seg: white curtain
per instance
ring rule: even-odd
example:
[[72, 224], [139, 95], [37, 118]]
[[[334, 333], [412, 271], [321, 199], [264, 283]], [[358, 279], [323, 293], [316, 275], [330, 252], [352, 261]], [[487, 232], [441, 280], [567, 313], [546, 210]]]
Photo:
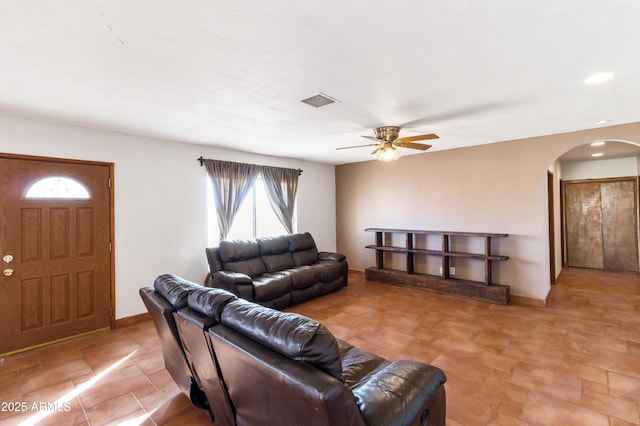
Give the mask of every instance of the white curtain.
[[273, 167], [263, 166], [261, 171], [268, 197], [271, 205], [278, 218], [289, 234], [293, 233], [293, 218], [298, 182], [299, 170]]
[[212, 183], [214, 198], [215, 201], [220, 232], [220, 240], [225, 240], [233, 223], [233, 220], [244, 199], [253, 185], [260, 171], [260, 166], [248, 164], [207, 159], [203, 161]]

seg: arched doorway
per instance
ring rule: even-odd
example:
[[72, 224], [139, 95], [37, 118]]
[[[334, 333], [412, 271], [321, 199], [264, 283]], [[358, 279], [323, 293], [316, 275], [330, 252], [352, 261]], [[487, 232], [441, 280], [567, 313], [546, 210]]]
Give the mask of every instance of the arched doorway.
[[[554, 268], [559, 273], [563, 266], [571, 266], [602, 269], [621, 269], [638, 271], [638, 177], [640, 173], [640, 146], [628, 141], [607, 140], [588, 142], [564, 153], [551, 165], [548, 172], [554, 176], [548, 181], [549, 203], [549, 220], [550, 268], [552, 272], [552, 284]], [[628, 259], [618, 259], [623, 254], [628, 257], [632, 251], [634, 269], [628, 267]], [[629, 244], [629, 236], [633, 244], [627, 251], [622, 244]]]

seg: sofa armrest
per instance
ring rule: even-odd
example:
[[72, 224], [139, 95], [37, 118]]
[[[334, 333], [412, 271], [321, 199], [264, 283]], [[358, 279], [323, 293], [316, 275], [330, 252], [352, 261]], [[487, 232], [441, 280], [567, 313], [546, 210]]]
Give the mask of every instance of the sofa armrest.
[[367, 424], [415, 424], [444, 425], [446, 417], [446, 402], [444, 388], [446, 377], [440, 368], [416, 361], [401, 360], [393, 362], [352, 387], [354, 395]]
[[253, 298], [253, 281], [251, 277], [242, 273], [226, 271], [217, 271], [212, 274], [212, 286], [230, 291], [240, 297], [252, 300]]
[[346, 256], [342, 254], [338, 253], [329, 252], [325, 251], [322, 251], [318, 253], [318, 259], [321, 260], [326, 260], [338, 262], [344, 261], [346, 258]]

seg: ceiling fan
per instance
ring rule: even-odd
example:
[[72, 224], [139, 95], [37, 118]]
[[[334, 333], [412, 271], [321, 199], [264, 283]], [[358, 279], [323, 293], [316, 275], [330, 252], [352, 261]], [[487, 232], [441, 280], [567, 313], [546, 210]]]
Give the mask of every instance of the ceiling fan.
[[423, 150], [427, 150], [432, 146], [427, 144], [413, 143], [416, 141], [435, 139], [440, 138], [435, 134], [429, 134], [398, 138], [400, 128], [397, 126], [384, 126], [374, 129], [376, 137], [368, 136], [361, 136], [377, 143], [336, 148], [339, 150], [371, 146], [376, 146], [376, 149], [370, 154], [377, 155], [378, 160], [383, 161], [388, 161], [397, 159], [401, 155], [397, 147]]

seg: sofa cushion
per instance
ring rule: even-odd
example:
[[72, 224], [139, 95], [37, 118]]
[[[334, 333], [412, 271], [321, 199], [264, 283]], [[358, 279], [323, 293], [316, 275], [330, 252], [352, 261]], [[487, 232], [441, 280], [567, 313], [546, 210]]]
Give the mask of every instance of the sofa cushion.
[[276, 272], [296, 266], [293, 258], [289, 252], [289, 237], [285, 234], [284, 236], [272, 237], [263, 237], [256, 240], [257, 241], [262, 259], [268, 272]]
[[219, 242], [219, 255], [222, 262], [235, 262], [255, 258], [261, 256], [257, 242], [250, 240], [224, 240]]
[[227, 304], [222, 313], [221, 323], [282, 355], [294, 360], [308, 363], [334, 377], [342, 381], [342, 369], [337, 341], [331, 333], [321, 324], [316, 321], [298, 314], [277, 311], [242, 299], [238, 299]]
[[158, 276], [154, 282], [154, 289], [166, 300], [177, 309], [181, 309], [187, 305], [187, 298], [190, 292], [195, 289], [203, 288], [204, 287], [183, 279], [177, 276], [169, 274], [165, 274]]
[[189, 295], [187, 301], [189, 307], [195, 311], [214, 319], [219, 322], [221, 313], [225, 305], [230, 302], [237, 299], [237, 296], [225, 290], [214, 288], [200, 288], [192, 291]]
[[320, 281], [320, 270], [312, 266], [304, 265], [299, 267], [285, 270], [280, 273], [290, 277], [292, 282], [292, 289], [302, 289], [307, 288], [314, 285]]
[[289, 251], [291, 252], [309, 249], [317, 247], [313, 238], [309, 232], [301, 233], [289, 235]]
[[260, 257], [234, 262], [223, 262], [223, 269], [229, 271], [240, 273], [247, 275], [253, 278], [258, 276], [266, 272], [265, 265]]
[[346, 260], [346, 256], [343, 254], [323, 251], [318, 253], [318, 260], [322, 261], [326, 260], [328, 261], [341, 262]]
[[310, 265], [314, 263], [318, 260], [318, 251], [314, 240], [310, 233], [306, 232], [304, 233], [294, 234], [289, 237], [289, 250], [294, 260], [296, 266], [306, 265]]
[[291, 253], [296, 266], [309, 265], [313, 265], [317, 260], [317, 250], [314, 249], [304, 250]]
[[400, 360], [391, 363], [363, 380], [352, 388], [356, 400], [366, 424], [398, 424], [398, 419], [405, 419], [403, 423], [408, 423], [412, 419], [419, 419], [434, 397], [436, 393], [441, 392], [442, 386], [446, 381], [446, 375], [437, 367], [416, 361]]
[[292, 287], [291, 278], [285, 275], [277, 273], [265, 273], [253, 279], [253, 283], [255, 300], [259, 302], [266, 301], [277, 298], [291, 291]]
[[282, 253], [282, 254], [266, 256], [262, 256], [263, 262], [268, 272], [278, 272], [295, 266], [294, 260], [290, 253]]
[[348, 343], [340, 339], [336, 339], [338, 343], [340, 354], [344, 380], [347, 385], [351, 387], [361, 382], [363, 378], [374, 373], [391, 363], [378, 355], [355, 347]]
[[319, 272], [320, 277], [320, 281], [325, 282], [332, 282], [340, 277], [343, 273], [344, 264], [336, 262], [328, 262], [319, 262], [310, 266], [310, 267]]
[[256, 240], [259, 248], [260, 253], [262, 256], [269, 255], [280, 254], [289, 252], [289, 235], [281, 235], [283, 236], [269, 237], [261, 237]]

